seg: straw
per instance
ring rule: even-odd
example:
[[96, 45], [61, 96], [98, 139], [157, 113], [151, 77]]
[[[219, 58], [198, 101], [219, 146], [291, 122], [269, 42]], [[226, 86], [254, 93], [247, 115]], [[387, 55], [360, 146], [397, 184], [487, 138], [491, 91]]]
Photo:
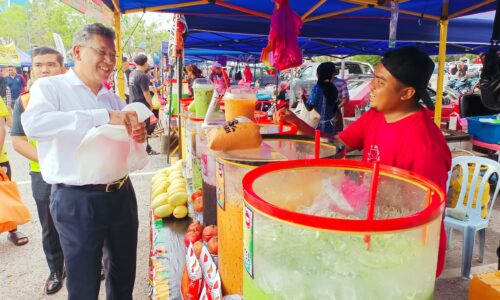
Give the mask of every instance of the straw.
[[[372, 174], [371, 185], [369, 195], [369, 199], [367, 217], [367, 221], [372, 221], [374, 217], [375, 204], [378, 188], [379, 174], [379, 170], [380, 164], [377, 160], [373, 165]], [[365, 235], [364, 240], [368, 245], [366, 250], [370, 250], [370, 246], [371, 236], [369, 235]]]
[[[421, 238], [423, 244], [426, 245], [428, 240], [428, 225], [424, 225], [422, 229]], [[428, 207], [429, 206], [431, 201], [432, 195], [433, 194], [431, 189], [429, 189], [426, 196], [426, 207]]]
[[319, 159], [320, 157], [320, 130], [315, 130], [315, 159]]

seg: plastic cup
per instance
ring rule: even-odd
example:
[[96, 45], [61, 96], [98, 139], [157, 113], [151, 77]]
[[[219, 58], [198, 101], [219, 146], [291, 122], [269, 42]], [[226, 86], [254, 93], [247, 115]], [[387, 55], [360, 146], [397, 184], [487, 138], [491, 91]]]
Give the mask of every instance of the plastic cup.
[[253, 120], [254, 116], [255, 107], [257, 100], [256, 95], [256, 91], [248, 87], [242, 86], [232, 87], [227, 90], [223, 98], [225, 106], [225, 116], [226, 120], [231, 120], [241, 116], [247, 117], [248, 119]]
[[194, 102], [196, 117], [200, 118], [205, 116], [207, 112], [209, 106], [213, 95], [214, 89], [215, 88], [212, 82], [208, 79], [203, 78], [199, 78], [194, 81], [193, 86]]

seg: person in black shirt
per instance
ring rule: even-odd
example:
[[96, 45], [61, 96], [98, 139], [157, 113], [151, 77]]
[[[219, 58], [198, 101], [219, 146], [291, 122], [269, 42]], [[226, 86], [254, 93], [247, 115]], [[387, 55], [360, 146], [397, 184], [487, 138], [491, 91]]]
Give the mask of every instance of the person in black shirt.
[[[143, 103], [147, 107], [152, 110], [153, 109], [152, 98], [149, 89], [150, 84], [150, 80], [146, 72], [148, 71], [149, 66], [147, 60], [148, 60], [147, 56], [143, 54], [139, 54], [133, 59], [136, 65], [136, 69], [130, 73], [129, 80], [129, 91], [130, 103], [138, 102]], [[148, 135], [152, 134], [157, 124], [151, 124], [149, 117], [145, 122]], [[149, 143], [149, 139], [147, 139], [147, 143], [146, 150], [148, 154], [153, 155], [158, 154], [158, 152], [154, 151]]]

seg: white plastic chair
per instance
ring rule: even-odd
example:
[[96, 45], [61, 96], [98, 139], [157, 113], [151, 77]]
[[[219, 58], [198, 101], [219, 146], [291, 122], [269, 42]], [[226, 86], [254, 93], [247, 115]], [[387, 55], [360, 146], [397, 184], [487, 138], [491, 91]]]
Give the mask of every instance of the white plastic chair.
[[[447, 244], [450, 245], [452, 237], [452, 233], [453, 229], [460, 230], [463, 234], [462, 265], [461, 276], [468, 280], [470, 277], [471, 264], [472, 258], [476, 231], [479, 231], [479, 261], [482, 262], [484, 257], [485, 237], [485, 231], [488, 225], [495, 201], [498, 195], [500, 188], [500, 163], [494, 161], [490, 159], [474, 156], [463, 156], [452, 159], [452, 168], [449, 174], [447, 185], [447, 190], [449, 189], [452, 171], [458, 165], [462, 170], [462, 178], [461, 187], [456, 208], [466, 212], [469, 218], [465, 221], [446, 216], [444, 222], [447, 235]], [[481, 215], [482, 206], [481, 199], [483, 198], [484, 188], [491, 176], [496, 173], [497, 181], [495, 190], [488, 203], [489, 208], [485, 219]], [[468, 194], [466, 201], [467, 205], [464, 205], [465, 196], [467, 192], [467, 186], [469, 179], [469, 164], [474, 164], [474, 170]], [[479, 186], [476, 199], [474, 197], [478, 184]], [[474, 201], [476, 203], [475, 207], [472, 207]], [[484, 173], [480, 175], [482, 168]], [[479, 180], [479, 176], [482, 176], [482, 180]]]

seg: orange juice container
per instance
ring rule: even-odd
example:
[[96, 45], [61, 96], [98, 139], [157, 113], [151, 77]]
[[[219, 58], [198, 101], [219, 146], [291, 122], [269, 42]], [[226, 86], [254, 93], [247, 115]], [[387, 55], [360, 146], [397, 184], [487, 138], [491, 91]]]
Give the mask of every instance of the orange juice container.
[[256, 92], [255, 90], [249, 87], [243, 86], [237, 86], [227, 89], [223, 98], [225, 106], [225, 120], [231, 120], [241, 116], [247, 117], [248, 119], [253, 120], [254, 116], [254, 113], [257, 101]]
[[[263, 142], [259, 148], [246, 150], [235, 150], [217, 153], [216, 172], [218, 241], [219, 247], [218, 255], [219, 261], [218, 266], [224, 294], [243, 294], [243, 240], [244, 200], [242, 185], [242, 180], [245, 174], [258, 166], [273, 162], [309, 158], [314, 158], [314, 140], [308, 137], [293, 135], [285, 135], [272, 134], [263, 136]], [[344, 147], [332, 141], [328, 141], [320, 144], [320, 153], [322, 158], [331, 158], [339, 156]]]

